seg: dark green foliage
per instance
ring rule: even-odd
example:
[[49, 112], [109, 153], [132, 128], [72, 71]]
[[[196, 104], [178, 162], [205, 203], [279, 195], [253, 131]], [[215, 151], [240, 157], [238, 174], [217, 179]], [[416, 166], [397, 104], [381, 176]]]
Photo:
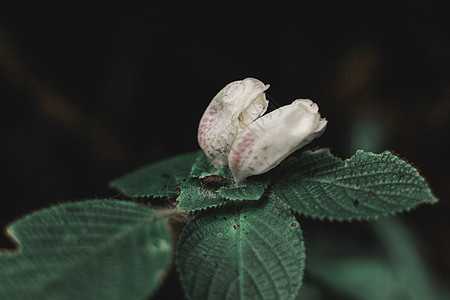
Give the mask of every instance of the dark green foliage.
[[151, 294], [159, 285], [170, 264], [172, 243], [166, 220], [161, 217], [163, 212], [152, 210], [143, 205], [131, 202], [107, 200], [92, 200], [60, 205], [36, 212], [9, 225], [8, 232], [19, 244], [18, 251], [0, 251], [0, 300], [12, 299], [143, 299]]
[[199, 213], [187, 224], [179, 238], [177, 246], [177, 265], [186, 295], [188, 299], [295, 299], [300, 289], [303, 273], [305, 253], [300, 226], [293, 216], [274, 201], [264, 198], [259, 201], [253, 201], [233, 202], [229, 205]]
[[[292, 212], [327, 220], [368, 220], [409, 210], [423, 203], [433, 203], [437, 201], [423, 179], [414, 167], [387, 151], [380, 154], [360, 151], [344, 162], [326, 150], [306, 151], [298, 158], [288, 159], [268, 173], [247, 178], [243, 184], [237, 186], [228, 167], [214, 168], [202, 152], [196, 151], [169, 158], [142, 168], [115, 180], [112, 185], [128, 197], [167, 197], [177, 202], [177, 209], [169, 211], [157, 211], [137, 203], [115, 200], [94, 200], [60, 205], [36, 212], [12, 224], [7, 231], [20, 243], [19, 251], [0, 251], [0, 299], [144, 299], [153, 293], [160, 283], [170, 264], [172, 243], [166, 218], [174, 215], [189, 214], [192, 218], [184, 228], [178, 240], [176, 262], [187, 299], [297, 299], [302, 283], [305, 255], [301, 229]], [[386, 241], [389, 258], [345, 257], [337, 261], [332, 254], [311, 262], [310, 269], [312, 276], [340, 295], [362, 300], [368, 292], [376, 299], [399, 296], [437, 299], [424, 275], [410, 276], [424, 271], [414, 253], [408, 250], [408, 241], [393, 247], [398, 237], [378, 226], [382, 240]], [[305, 295], [318, 292], [313, 285], [305, 288]], [[328, 243], [324, 248], [337, 249], [333, 243]], [[414, 284], [410, 292], [404, 288]]]
[[[316, 236], [309, 241], [310, 254], [307, 261], [307, 269], [313, 282], [332, 292], [334, 299], [352, 299], [359, 300], [372, 299], [376, 300], [393, 299], [407, 299], [416, 300], [425, 299], [433, 300], [448, 299], [448, 295], [433, 279], [426, 267], [411, 233], [405, 225], [394, 219], [384, 219], [373, 223], [372, 227], [375, 234], [372, 238], [379, 242], [367, 245], [365, 249], [358, 249], [351, 239], [339, 235], [330, 237], [329, 233]], [[315, 299], [329, 299], [324, 296]]]
[[184, 179], [188, 178], [190, 170], [200, 152], [201, 151], [194, 151], [165, 159], [141, 168], [135, 171], [114, 180], [111, 185], [116, 188], [125, 195], [132, 197], [167, 197], [171, 198], [175, 197], [176, 186]]
[[297, 159], [292, 160], [282, 166], [279, 174], [273, 181], [272, 195], [293, 210], [304, 215], [320, 218], [334, 220], [373, 219], [411, 209], [422, 203], [432, 203], [437, 201], [427, 185], [416, 169], [390, 152], [386, 151], [380, 154], [374, 154], [369, 152], [359, 151], [350, 159], [343, 161], [335, 157], [326, 148], [314, 152], [306, 151]]

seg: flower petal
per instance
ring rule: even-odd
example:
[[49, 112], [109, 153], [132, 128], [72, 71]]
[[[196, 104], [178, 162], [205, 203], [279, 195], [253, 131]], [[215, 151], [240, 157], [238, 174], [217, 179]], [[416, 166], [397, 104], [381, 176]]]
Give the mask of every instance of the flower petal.
[[320, 117], [317, 104], [308, 99], [298, 99], [291, 104], [282, 107], [256, 120], [239, 133], [234, 142], [228, 157], [229, 166], [237, 183], [239, 183], [249, 176], [265, 173], [279, 164], [285, 158], [293, 152], [304, 146], [323, 133], [326, 127], [327, 121]]
[[270, 87], [255, 78], [247, 78], [243, 80], [232, 82], [223, 88], [213, 99], [203, 115], [199, 125], [198, 134], [198, 141], [200, 146], [208, 157], [216, 167], [227, 165], [228, 161], [227, 157], [237, 134], [249, 124], [262, 115], [267, 110], [268, 102], [265, 97], [264, 91]]

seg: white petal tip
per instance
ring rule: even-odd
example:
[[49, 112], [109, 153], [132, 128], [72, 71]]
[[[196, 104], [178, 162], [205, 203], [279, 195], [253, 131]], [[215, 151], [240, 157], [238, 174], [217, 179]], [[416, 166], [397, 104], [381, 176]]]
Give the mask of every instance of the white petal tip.
[[315, 131], [314, 132], [314, 136], [316, 137], [320, 137], [318, 136], [322, 135], [326, 128], [328, 122], [325, 118], [321, 118]]
[[311, 100], [309, 99], [298, 99], [293, 101], [293, 104], [300, 104], [307, 108], [309, 112], [316, 113], [320, 110], [319, 109], [318, 105]]

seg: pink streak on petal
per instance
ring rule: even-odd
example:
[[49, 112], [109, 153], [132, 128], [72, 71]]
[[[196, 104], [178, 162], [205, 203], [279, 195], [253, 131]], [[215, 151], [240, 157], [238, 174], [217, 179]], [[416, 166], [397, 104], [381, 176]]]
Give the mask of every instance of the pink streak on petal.
[[255, 140], [255, 136], [254, 136], [253, 132], [249, 131], [237, 144], [237, 148], [234, 149], [232, 158], [230, 162], [230, 168], [235, 172], [239, 171], [249, 156], [253, 151], [253, 149], [249, 147]]

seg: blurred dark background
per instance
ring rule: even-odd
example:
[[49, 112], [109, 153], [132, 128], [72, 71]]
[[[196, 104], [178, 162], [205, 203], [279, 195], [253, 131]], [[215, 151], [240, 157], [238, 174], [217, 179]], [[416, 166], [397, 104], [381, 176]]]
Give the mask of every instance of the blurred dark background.
[[[297, 3], [293, 6], [272, 6], [223, 3], [212, 6], [195, 6], [190, 2], [136, 8], [132, 4], [47, 7], [29, 7], [25, 10], [1, 9], [0, 14], [0, 152], [1, 178], [0, 227], [35, 209], [66, 201], [113, 196], [117, 193], [107, 187], [109, 181], [140, 166], [171, 155], [198, 148], [196, 137], [197, 125], [204, 110], [215, 94], [229, 82], [251, 76], [271, 84], [268, 94], [278, 106], [287, 104], [298, 98], [310, 98], [319, 104], [321, 115], [328, 119], [328, 129], [322, 137], [312, 143], [309, 147], [330, 147], [335, 154], [346, 158], [359, 148], [375, 151], [390, 149], [414, 163], [429, 182], [440, 203], [434, 206], [425, 206], [404, 215], [427, 247], [430, 262], [443, 279], [450, 283], [450, 167], [447, 144], [449, 140], [450, 54], [449, 24], [445, 9], [424, 1], [414, 1], [405, 6], [353, 6]], [[9, 246], [2, 236], [0, 246]]]

